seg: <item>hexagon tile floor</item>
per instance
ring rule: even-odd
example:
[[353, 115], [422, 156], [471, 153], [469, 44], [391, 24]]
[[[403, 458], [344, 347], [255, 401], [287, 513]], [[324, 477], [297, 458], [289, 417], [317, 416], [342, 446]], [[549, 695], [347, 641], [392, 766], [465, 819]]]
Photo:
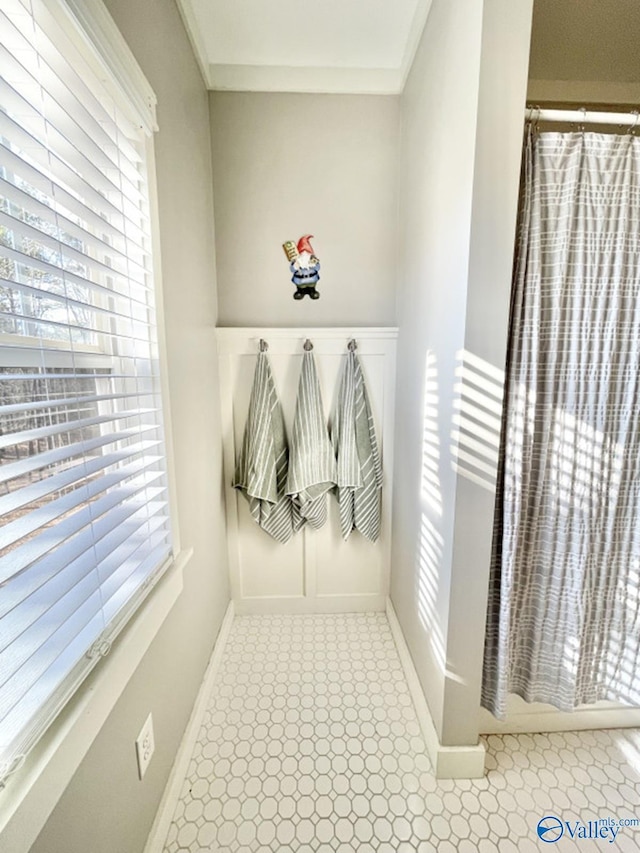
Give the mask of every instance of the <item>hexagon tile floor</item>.
[[537, 836], [536, 827], [543, 816], [556, 815], [569, 826], [552, 850], [640, 850], [640, 826], [620, 828], [615, 838], [579, 838], [576, 821], [640, 818], [640, 733], [630, 730], [487, 737], [487, 775], [481, 780], [436, 781], [433, 776], [407, 685], [386, 617], [382, 614], [298, 616], [242, 616], [234, 621], [164, 847], [165, 853], [435, 853], [532, 853], [550, 847]]

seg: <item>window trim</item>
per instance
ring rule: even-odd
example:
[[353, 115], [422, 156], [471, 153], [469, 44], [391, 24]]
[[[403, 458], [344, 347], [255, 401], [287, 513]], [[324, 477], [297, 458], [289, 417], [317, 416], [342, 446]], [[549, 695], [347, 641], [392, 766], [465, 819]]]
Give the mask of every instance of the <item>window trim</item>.
[[[0, 840], [14, 853], [28, 853], [56, 805], [180, 596], [183, 588], [183, 572], [193, 556], [193, 549], [183, 549], [180, 542], [168, 365], [160, 244], [160, 229], [153, 131], [158, 129], [155, 118], [156, 97], [125, 40], [101, 0], [63, 0], [66, 10], [58, 0], [38, 0], [55, 18], [65, 35], [81, 46], [85, 59], [108, 73], [112, 85], [132, 103], [131, 118], [146, 132], [146, 155], [158, 349], [170, 520], [174, 555], [149, 586], [146, 597], [121, 630], [108, 654], [89, 675], [45, 733], [30, 751], [23, 764], [7, 778], [5, 787], [0, 792]], [[89, 357], [98, 355], [91, 350], [85, 354]]]
[[156, 119], [156, 96], [127, 43], [102, 0], [64, 0], [67, 10], [64, 21], [61, 16], [58, 0], [40, 0], [65, 30], [66, 34], [81, 51], [92, 66], [98, 65], [108, 76], [109, 82], [120, 94], [124, 93], [130, 105], [129, 116], [136, 125], [143, 127], [148, 137], [159, 129]]
[[15, 853], [28, 853], [57, 803], [162, 626], [183, 589], [183, 571], [193, 555], [193, 548], [180, 553], [160, 578], [148, 597], [125, 627], [108, 655], [89, 676], [66, 707], [31, 751], [22, 767], [7, 780], [6, 788], [1, 792], [0, 837], [4, 846]]

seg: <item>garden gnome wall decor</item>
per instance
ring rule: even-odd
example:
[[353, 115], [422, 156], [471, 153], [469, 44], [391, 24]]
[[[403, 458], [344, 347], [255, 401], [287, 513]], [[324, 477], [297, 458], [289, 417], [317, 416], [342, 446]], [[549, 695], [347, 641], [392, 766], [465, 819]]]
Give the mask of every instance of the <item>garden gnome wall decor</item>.
[[290, 270], [292, 274], [292, 282], [297, 286], [293, 296], [295, 300], [302, 300], [307, 293], [311, 299], [318, 299], [320, 295], [316, 289], [316, 285], [319, 280], [320, 261], [315, 254], [310, 241], [314, 236], [309, 234], [301, 237], [296, 244], [292, 241], [287, 241], [282, 245], [290, 264]]

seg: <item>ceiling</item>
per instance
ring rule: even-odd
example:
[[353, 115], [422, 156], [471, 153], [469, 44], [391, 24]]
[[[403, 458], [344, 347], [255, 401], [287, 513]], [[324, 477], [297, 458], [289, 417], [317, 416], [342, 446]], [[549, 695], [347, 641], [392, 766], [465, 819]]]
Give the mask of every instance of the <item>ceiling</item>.
[[388, 94], [402, 92], [431, 4], [429, 0], [270, 0], [177, 0], [205, 78], [210, 89], [301, 92], [370, 93]]
[[615, 83], [630, 83], [640, 81], [640, 58], [638, 47], [640, 36], [640, 2], [636, 0], [535, 0], [530, 63], [530, 78], [545, 80], [601, 81]]
[[[396, 94], [402, 90], [433, 0], [268, 0], [177, 0], [207, 84], [210, 89], [260, 91]], [[640, 0], [535, 0], [534, 8], [530, 78], [541, 80], [597, 81], [622, 84], [640, 81], [640, 63], [637, 45], [640, 34]]]

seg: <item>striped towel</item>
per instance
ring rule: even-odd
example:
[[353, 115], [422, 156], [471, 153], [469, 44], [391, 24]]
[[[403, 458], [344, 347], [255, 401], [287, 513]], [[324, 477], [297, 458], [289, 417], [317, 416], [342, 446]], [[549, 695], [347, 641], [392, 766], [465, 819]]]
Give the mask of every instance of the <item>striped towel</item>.
[[380, 534], [381, 508], [382, 468], [376, 440], [375, 428], [360, 362], [355, 352], [349, 351], [332, 422], [331, 436], [337, 460], [337, 472], [335, 493], [338, 500], [342, 534], [345, 541], [355, 528], [370, 541], [375, 542]]
[[313, 528], [320, 528], [327, 519], [326, 493], [335, 486], [335, 459], [324, 417], [319, 383], [313, 356], [310, 351], [304, 351], [293, 428], [290, 464], [286, 490], [302, 516]]
[[275, 539], [283, 543], [288, 541], [304, 522], [291, 500], [285, 493], [288, 468], [288, 449], [281, 406], [277, 398], [273, 377], [266, 353], [261, 351], [258, 356], [241, 452], [237, 462], [233, 486], [241, 491], [248, 501], [251, 514], [259, 526]]

